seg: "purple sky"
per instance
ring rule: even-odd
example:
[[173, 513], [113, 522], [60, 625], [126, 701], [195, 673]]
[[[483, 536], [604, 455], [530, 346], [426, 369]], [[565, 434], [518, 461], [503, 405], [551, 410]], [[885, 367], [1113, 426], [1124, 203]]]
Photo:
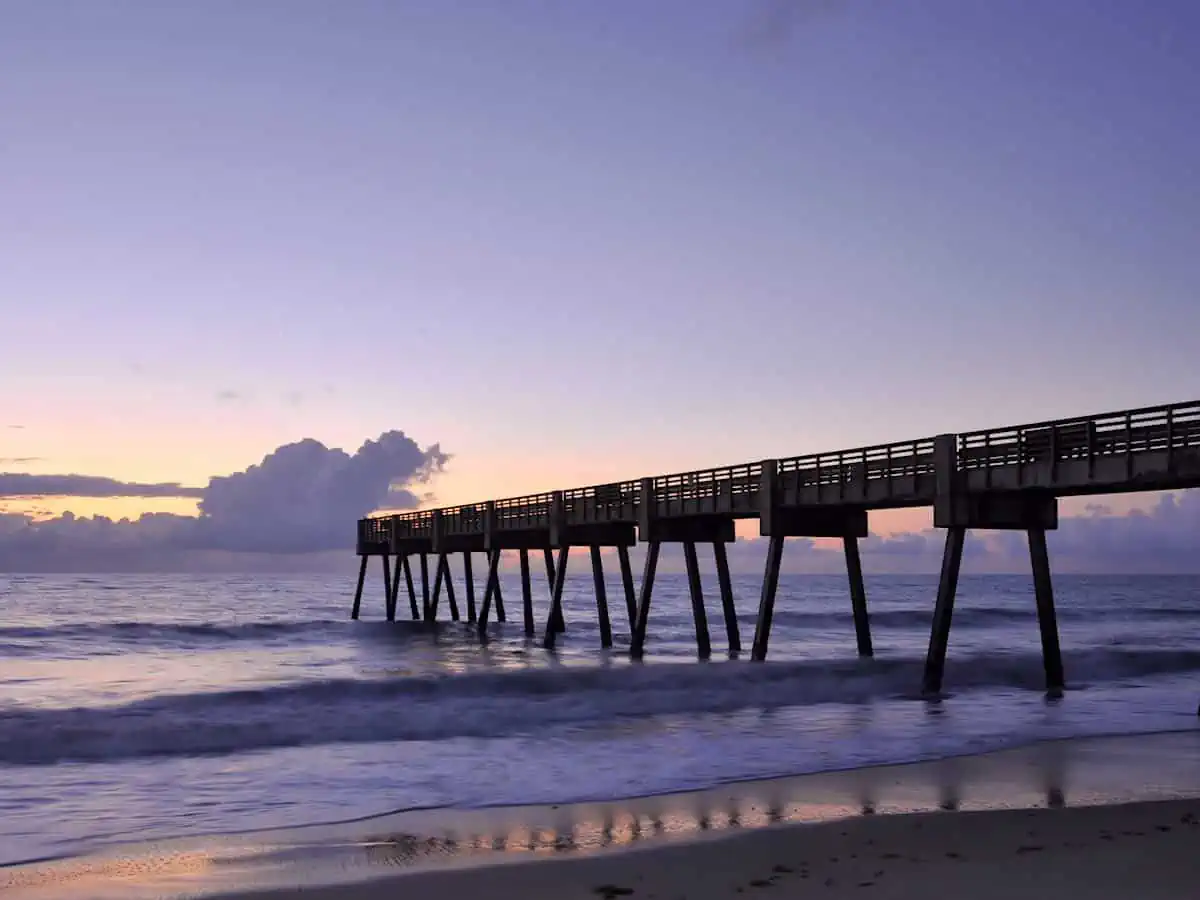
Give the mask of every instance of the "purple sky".
[[[274, 448], [309, 437], [349, 451], [393, 428], [453, 456], [432, 488], [444, 503], [1200, 396], [1200, 6], [1189, 0], [954, 0], [493, 2], [153, 2], [0, 0], [0, 412], [0, 471], [204, 486], [210, 476], [242, 471]], [[118, 514], [193, 509], [195, 501], [52, 499], [37, 508]]]

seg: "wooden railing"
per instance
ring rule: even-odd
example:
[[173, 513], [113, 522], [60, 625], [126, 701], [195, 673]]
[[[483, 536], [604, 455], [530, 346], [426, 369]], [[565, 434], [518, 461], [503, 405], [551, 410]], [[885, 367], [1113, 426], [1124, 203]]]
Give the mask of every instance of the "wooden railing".
[[958, 436], [958, 466], [960, 470], [1020, 465], [1051, 460], [1089, 459], [1200, 447], [1200, 402], [1139, 409], [1094, 416], [1035, 423], [1012, 427], [964, 433]]

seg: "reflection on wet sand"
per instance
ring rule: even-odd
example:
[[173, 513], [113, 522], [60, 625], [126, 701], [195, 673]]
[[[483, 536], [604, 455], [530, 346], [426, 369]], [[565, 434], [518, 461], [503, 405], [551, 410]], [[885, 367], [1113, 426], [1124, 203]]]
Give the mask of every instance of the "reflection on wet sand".
[[[713, 805], [695, 804], [708, 795], [689, 796], [690, 805], [680, 803], [681, 798], [664, 798], [660, 808], [652, 813], [636, 813], [618, 803], [565, 808], [555, 811], [556, 822], [498, 821], [493, 831], [466, 832], [448, 831], [440, 836], [400, 833], [372, 836], [362, 842], [367, 862], [375, 865], [408, 866], [438, 861], [445, 862], [505, 854], [517, 855], [534, 854], [582, 853], [625, 847], [653, 839], [674, 839], [787, 824], [808, 823], [875, 814], [880, 808], [879, 799], [869, 790], [861, 794], [858, 803], [832, 803], [780, 797], [723, 797]], [[941, 810], [951, 812], [964, 808], [961, 782], [949, 777], [939, 784], [937, 794], [926, 803], [886, 804], [888, 811], [923, 812]], [[1060, 784], [1050, 781], [1043, 789], [1044, 806], [1056, 808], [1066, 807], [1066, 792]], [[536, 811], [524, 810], [525, 817], [536, 815]]]

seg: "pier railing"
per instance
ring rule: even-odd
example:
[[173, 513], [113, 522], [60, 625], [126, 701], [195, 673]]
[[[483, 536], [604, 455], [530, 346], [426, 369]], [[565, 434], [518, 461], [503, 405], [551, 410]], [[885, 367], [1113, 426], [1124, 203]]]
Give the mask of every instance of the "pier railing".
[[1200, 403], [1185, 403], [964, 433], [958, 436], [957, 466], [966, 476], [967, 489], [1000, 490], [1034, 487], [1070, 489], [1090, 483], [1098, 489], [1153, 481], [1168, 486], [1180, 451], [1200, 449]]
[[520, 531], [545, 529], [549, 528], [553, 493], [540, 493], [536, 494], [503, 499], [495, 501], [495, 529], [503, 531]]
[[443, 535], [472, 535], [482, 533], [485, 526], [486, 504], [469, 504], [441, 509], [441, 529]]
[[[786, 506], [847, 505], [875, 508], [930, 505], [936, 489], [935, 438], [928, 438], [727, 466], [562, 490], [562, 513], [566, 524], [637, 523], [647, 480], [658, 517], [718, 515], [740, 517], [760, 514], [765, 477], [773, 477], [772, 502]], [[961, 433], [954, 437], [954, 479], [970, 491], [1002, 491], [1035, 488], [1071, 494], [1200, 486], [1200, 401]], [[493, 501], [493, 529], [500, 531], [536, 531], [550, 528], [555, 511], [555, 493], [545, 492]], [[432, 509], [360, 520], [358, 527], [359, 551], [395, 540], [431, 538], [435, 524]], [[487, 529], [487, 504], [479, 503], [441, 509], [439, 528], [446, 535], [480, 535]]]
[[816, 505], [830, 503], [886, 504], [907, 502], [926, 495], [933, 489], [934, 470], [934, 438], [918, 439], [830, 453], [821, 453], [781, 459], [778, 464], [779, 490], [785, 505]]
[[696, 515], [726, 515], [754, 514], [757, 510], [757, 499], [762, 486], [763, 462], [752, 463], [660, 476], [652, 481], [657, 516], [664, 517]]
[[625, 481], [577, 488], [564, 491], [564, 504], [567, 523], [573, 525], [609, 523], [636, 523], [641, 496], [641, 483], [637, 480]]
[[379, 552], [377, 548], [389, 546], [390, 524], [389, 517], [368, 517], [360, 520], [357, 527], [357, 542], [359, 554], [370, 552], [370, 548], [376, 548], [373, 552]]

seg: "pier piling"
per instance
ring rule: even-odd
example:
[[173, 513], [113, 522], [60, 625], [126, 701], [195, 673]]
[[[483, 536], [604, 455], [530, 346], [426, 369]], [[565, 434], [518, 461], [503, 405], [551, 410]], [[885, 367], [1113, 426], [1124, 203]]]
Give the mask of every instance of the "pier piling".
[[464, 550], [463, 555], [464, 575], [468, 623], [473, 625], [477, 620], [477, 615], [473, 572], [472, 553]]
[[499, 551], [489, 551], [487, 555], [488, 561], [488, 570], [485, 584], [484, 595], [479, 614], [478, 623], [478, 630], [481, 635], [485, 635], [489, 616], [493, 594], [498, 587], [498, 575]]
[[695, 541], [684, 541], [683, 545], [695, 630], [698, 655], [702, 659], [708, 659], [711, 655], [711, 645], [704, 602]]
[[407, 589], [410, 601], [411, 613], [413, 621], [419, 621], [421, 618], [421, 613], [418, 607], [414, 586], [409, 554], [406, 553], [402, 555], [402, 561]]
[[544, 648], [553, 651], [559, 629], [555, 626], [562, 616], [562, 598], [565, 582], [566, 569], [569, 556], [570, 546], [565, 544], [559, 549], [559, 555], [554, 567], [555, 575], [552, 590], [551, 605], [544, 637]]
[[629, 555], [627, 547], [620, 544], [617, 548], [623, 588], [625, 599], [628, 621], [631, 635], [635, 624], [637, 615], [637, 603]]
[[522, 589], [522, 599], [525, 635], [534, 636], [536, 632], [536, 627], [532, 599], [532, 589], [530, 577], [529, 549], [522, 548], [519, 552], [521, 585]]
[[423, 616], [426, 621], [432, 621], [434, 617], [434, 612], [431, 607], [430, 592], [430, 585], [427, 554], [422, 551], [419, 555], [422, 589], [422, 602]]
[[[552, 548], [544, 548], [544, 557], [547, 576], [547, 582], [550, 595], [552, 600], [555, 578], [555, 565]], [[555, 614], [554, 625], [555, 629], [559, 633], [565, 632], [565, 619], [560, 608]]]
[[648, 545], [645, 560], [643, 577], [640, 588], [640, 595], [631, 642], [630, 656], [634, 659], [641, 659], [644, 654], [644, 648], [653, 587], [660, 547], [660, 542], [652, 540]]
[[1043, 657], [1047, 695], [1051, 697], [1061, 697], [1065, 684], [1064, 673], [1060, 647], [1045, 530], [1031, 527], [1028, 532], [1028, 540], [1031, 558], [1036, 602]]
[[501, 550], [497, 549], [493, 551], [496, 559], [496, 571], [497, 573], [494, 584], [494, 598], [496, 614], [496, 621], [502, 623], [507, 622], [506, 612], [503, 597], [501, 580], [499, 574], [499, 565], [501, 557]]
[[435, 575], [430, 608], [430, 621], [436, 621], [441, 589], [444, 576], [444, 555], [439, 554], [435, 565]]
[[390, 555], [385, 553], [381, 558], [382, 562], [383, 574], [385, 593], [385, 614], [387, 621], [394, 621], [394, 606], [391, 587]]
[[722, 604], [723, 616], [727, 635], [728, 649], [731, 656], [738, 654], [741, 650], [740, 632], [732, 589], [731, 580], [727, 556], [724, 542], [717, 541], [713, 543], [714, 557], [717, 573]]
[[613, 642], [601, 553], [600, 547], [593, 545], [590, 549], [601, 639], [601, 647], [610, 648]]
[[766, 659], [782, 557], [784, 537], [780, 535], [772, 535], [769, 540], [759, 609], [751, 655], [752, 661], [762, 661]]
[[391, 576], [390, 601], [388, 619], [390, 621], [395, 621], [399, 595], [399, 583], [401, 575], [403, 555], [397, 553], [393, 570]]
[[444, 579], [448, 603], [450, 610], [452, 621], [460, 621], [460, 614], [456, 599], [452, 576], [452, 572], [449, 560], [449, 554], [443, 553], [441, 556], [441, 565], [444, 571]]
[[923, 680], [923, 694], [936, 695], [941, 692], [948, 641], [965, 537], [965, 527], [955, 526], [947, 529], [947, 536]]
[[351, 615], [352, 620], [359, 619], [362, 592], [363, 590], [368, 560], [367, 555], [362, 555], [359, 570]]
[[863, 576], [857, 536], [848, 535], [843, 538], [856, 636], [858, 655], [864, 658], [873, 657], [873, 648]]

